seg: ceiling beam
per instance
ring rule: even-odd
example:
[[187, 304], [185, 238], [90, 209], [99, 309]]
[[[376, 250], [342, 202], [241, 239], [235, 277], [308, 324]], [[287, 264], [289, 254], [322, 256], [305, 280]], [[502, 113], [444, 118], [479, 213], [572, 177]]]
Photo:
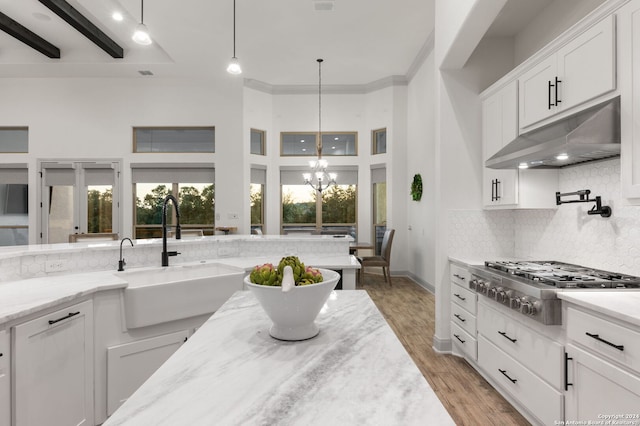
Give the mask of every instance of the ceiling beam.
[[58, 48], [19, 23], [1, 12], [0, 13], [0, 29], [20, 41], [50, 58], [57, 59], [61, 58], [59, 48]]
[[64, 0], [38, 0], [44, 5], [98, 46], [114, 58], [123, 58], [123, 48], [103, 32], [88, 19]]

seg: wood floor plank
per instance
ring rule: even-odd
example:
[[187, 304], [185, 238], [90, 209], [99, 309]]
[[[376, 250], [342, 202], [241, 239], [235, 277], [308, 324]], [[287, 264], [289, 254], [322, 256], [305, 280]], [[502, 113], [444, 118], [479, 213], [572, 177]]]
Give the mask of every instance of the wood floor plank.
[[463, 359], [452, 355], [436, 353], [433, 349], [432, 344], [435, 331], [435, 296], [407, 277], [393, 277], [391, 288], [384, 280], [383, 276], [373, 273], [367, 273], [363, 276], [362, 285], [358, 284], [357, 288], [366, 290], [438, 397], [450, 414], [457, 425], [481, 426], [488, 425], [527, 425], [531, 424], [481, 376]]

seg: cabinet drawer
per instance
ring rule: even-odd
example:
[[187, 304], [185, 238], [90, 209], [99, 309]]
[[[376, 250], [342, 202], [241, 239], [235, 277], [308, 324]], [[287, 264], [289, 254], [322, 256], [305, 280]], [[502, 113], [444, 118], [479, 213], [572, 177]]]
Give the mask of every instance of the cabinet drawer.
[[450, 275], [451, 281], [455, 283], [464, 287], [468, 288], [468, 284], [470, 277], [469, 272], [464, 268], [454, 264], [450, 264]]
[[567, 333], [568, 339], [575, 341], [595, 352], [608, 357], [640, 373], [640, 333], [613, 323], [607, 320], [570, 307], [567, 310]]
[[451, 322], [459, 326], [472, 336], [476, 337], [476, 317], [461, 307], [454, 303], [451, 306]]
[[563, 346], [499, 312], [481, 303], [478, 307], [478, 314], [477, 321], [478, 331], [498, 347], [541, 377], [559, 390], [562, 385], [564, 352]]
[[476, 303], [476, 293], [468, 289], [455, 284], [451, 282], [451, 300], [458, 305], [462, 307], [469, 312], [475, 316], [477, 310]]
[[10, 380], [9, 376], [10, 360], [9, 333], [4, 330], [0, 330], [0, 426], [9, 426], [11, 418], [10, 415]]
[[451, 339], [454, 345], [466, 356], [471, 359], [475, 361], [477, 360], [477, 340], [456, 324], [452, 322], [451, 327]]
[[516, 399], [533, 415], [544, 425], [552, 425], [564, 418], [563, 395], [501, 350], [481, 335], [478, 338], [478, 364], [499, 386]]

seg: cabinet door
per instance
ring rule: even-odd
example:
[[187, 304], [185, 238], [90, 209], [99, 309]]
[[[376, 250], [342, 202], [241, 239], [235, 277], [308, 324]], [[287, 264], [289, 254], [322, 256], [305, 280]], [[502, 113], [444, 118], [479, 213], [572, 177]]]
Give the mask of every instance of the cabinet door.
[[555, 88], [550, 87], [550, 83], [554, 84], [557, 73], [556, 55], [552, 55], [522, 75], [519, 80], [519, 127], [523, 129], [544, 119], [549, 117], [556, 112], [555, 101]]
[[561, 81], [558, 88], [558, 97], [559, 109], [564, 110], [581, 104], [615, 89], [616, 83], [614, 20], [614, 15], [610, 15], [574, 39], [558, 51], [557, 56], [558, 75]]
[[11, 418], [10, 403], [10, 377], [9, 379], [10, 359], [9, 334], [4, 330], [0, 330], [0, 426], [9, 426]]
[[14, 343], [15, 423], [20, 426], [39, 425], [60, 426], [93, 425], [93, 313], [91, 301], [87, 301], [19, 325], [14, 328]]
[[618, 36], [620, 92], [624, 94], [621, 98], [621, 190], [624, 197], [633, 199], [637, 199], [634, 204], [640, 201], [640, 1], [636, 0], [629, 3], [618, 12]]
[[[567, 355], [572, 358], [569, 362], [567, 376], [570, 384], [566, 393], [566, 420], [595, 421], [602, 421], [602, 415], [613, 414], [625, 416], [640, 416], [640, 378], [606, 361], [571, 344], [567, 344]], [[634, 422], [629, 424], [638, 424], [640, 421], [639, 417], [622, 417], [615, 420], [622, 422]]]
[[107, 349], [107, 406], [109, 416], [129, 397], [186, 341], [189, 334], [188, 330], [177, 332], [112, 347]]

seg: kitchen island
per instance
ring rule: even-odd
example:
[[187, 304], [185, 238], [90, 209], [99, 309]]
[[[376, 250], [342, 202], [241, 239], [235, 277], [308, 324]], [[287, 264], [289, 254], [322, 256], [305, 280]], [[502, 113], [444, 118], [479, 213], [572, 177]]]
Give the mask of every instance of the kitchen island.
[[270, 321], [252, 294], [245, 291], [237, 292], [222, 307], [105, 422], [104, 426], [149, 424], [158, 425], [204, 425], [221, 424], [264, 425], [357, 424], [448, 425], [453, 421], [365, 291], [360, 290], [348, 291], [334, 291], [316, 321], [321, 331], [317, 337], [301, 342], [278, 341], [269, 335]]

